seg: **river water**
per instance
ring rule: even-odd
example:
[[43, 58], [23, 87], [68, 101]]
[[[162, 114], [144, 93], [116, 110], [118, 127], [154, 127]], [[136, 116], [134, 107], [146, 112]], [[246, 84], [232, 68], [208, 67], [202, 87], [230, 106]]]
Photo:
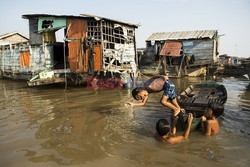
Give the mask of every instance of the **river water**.
[[[124, 108], [124, 104], [128, 101], [133, 101], [129, 90], [93, 90], [83, 87], [71, 87], [64, 91], [64, 86], [49, 86], [28, 88], [24, 82], [20, 82], [0, 79], [0, 167], [30, 166], [34, 167], [79, 166], [91, 166], [95, 167], [114, 166], [223, 166], [250, 166], [250, 90], [245, 89], [250, 81], [243, 78], [218, 78], [217, 82], [225, 85], [228, 92], [228, 99], [225, 105], [225, 112], [219, 119], [221, 129], [218, 135], [210, 137], [204, 137], [198, 132], [191, 133], [188, 140], [175, 145], [170, 145], [161, 143], [154, 138], [155, 132], [155, 124], [158, 119], [168, 117], [171, 113], [159, 103], [162, 93], [155, 94], [151, 94], [147, 104], [143, 107], [131, 109]], [[180, 79], [170, 79], [176, 84], [178, 94], [191, 84], [204, 82], [205, 78], [184, 78]]]

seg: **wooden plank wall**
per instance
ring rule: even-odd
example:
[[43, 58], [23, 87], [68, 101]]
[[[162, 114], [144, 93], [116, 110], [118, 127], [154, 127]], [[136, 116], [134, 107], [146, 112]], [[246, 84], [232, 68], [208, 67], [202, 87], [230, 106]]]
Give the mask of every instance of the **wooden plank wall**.
[[68, 37], [68, 38], [72, 40], [68, 43], [69, 53], [69, 57], [70, 71], [73, 72], [85, 72], [87, 71], [87, 67], [88, 59], [87, 55], [84, 51], [82, 46], [81, 45], [81, 41], [82, 43], [85, 37], [86, 37], [87, 23], [85, 20], [79, 19], [67, 19]]
[[[88, 62], [89, 58], [88, 57], [89, 48], [84, 53], [83, 46], [84, 38], [86, 41], [87, 22], [86, 20], [78, 19], [67, 19], [68, 34], [67, 34], [69, 39], [73, 39], [68, 43], [69, 51], [69, 57], [70, 71], [73, 72], [87, 72], [89, 67]], [[95, 45], [94, 48], [95, 55], [94, 56], [94, 71], [100, 71], [102, 68], [102, 49], [101, 45]]]
[[214, 40], [212, 39], [208, 39], [204, 40], [191, 40], [183, 41], [183, 52], [186, 56], [190, 56], [194, 55], [195, 56], [195, 60], [200, 61], [204, 60], [208, 60], [213, 61], [214, 47]]

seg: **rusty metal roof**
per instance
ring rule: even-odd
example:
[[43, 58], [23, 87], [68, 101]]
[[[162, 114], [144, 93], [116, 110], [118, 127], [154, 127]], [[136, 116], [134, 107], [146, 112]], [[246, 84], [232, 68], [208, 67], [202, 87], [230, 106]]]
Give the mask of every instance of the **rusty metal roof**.
[[194, 39], [213, 38], [216, 33], [217, 35], [217, 30], [199, 30], [195, 31], [189, 31], [171, 32], [160, 32], [154, 33], [149, 37], [145, 40], [148, 41], [159, 41], [164, 40], [162, 41], [169, 40], [181, 40]]
[[161, 50], [160, 55], [173, 56], [181, 56], [180, 53], [181, 53], [182, 43], [178, 41], [166, 41], [164, 45]]

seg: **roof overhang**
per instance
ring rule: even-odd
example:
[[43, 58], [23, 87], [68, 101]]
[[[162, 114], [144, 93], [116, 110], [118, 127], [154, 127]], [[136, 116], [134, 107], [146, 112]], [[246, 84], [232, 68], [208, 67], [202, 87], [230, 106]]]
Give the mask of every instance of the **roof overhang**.
[[182, 44], [182, 42], [176, 41], [166, 41], [160, 52], [160, 55], [165, 56], [181, 56]]
[[97, 21], [104, 20], [112, 22], [121, 24], [136, 28], [137, 28], [141, 25], [137, 24], [134, 24], [120, 21], [116, 20], [103, 17], [94, 15], [86, 14], [80, 14], [80, 16], [66, 15], [59, 15], [43, 14], [26, 14], [21, 16], [23, 17], [21, 18], [28, 19], [38, 19], [42, 17], [46, 17], [63, 18], [71, 18], [88, 19], [93, 19]]

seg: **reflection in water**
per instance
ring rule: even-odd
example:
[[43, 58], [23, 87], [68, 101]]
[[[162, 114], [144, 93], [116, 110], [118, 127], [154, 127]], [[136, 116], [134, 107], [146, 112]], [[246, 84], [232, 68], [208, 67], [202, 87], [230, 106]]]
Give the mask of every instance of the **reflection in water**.
[[[38, 130], [35, 135], [37, 139], [46, 139], [46, 141], [41, 144], [42, 148], [47, 149], [51, 149], [56, 150], [57, 154], [69, 160], [68, 162], [60, 163], [61, 164], [67, 164], [71, 163], [75, 164], [84, 163], [84, 161], [89, 161], [95, 159], [104, 158], [107, 153], [107, 155], [112, 154], [112, 147], [130, 141], [127, 135], [128, 128], [126, 124], [124, 124], [124, 115], [120, 114], [119, 113], [119, 117], [112, 115], [114, 111], [112, 111], [108, 108], [103, 107], [101, 108], [97, 107], [97, 112], [93, 111], [89, 112], [84, 109], [84, 108], [79, 106], [79, 109], [76, 109], [69, 107], [69, 111], [63, 113], [59, 111], [55, 112], [54, 119], [41, 123]], [[39, 160], [36, 156], [36, 158], [31, 159], [35, 161]], [[108, 110], [108, 113], [104, 112]], [[119, 118], [123, 117], [123, 119]], [[72, 162], [72, 158], [74, 161]]]
[[[55, 86], [35, 88], [28, 88], [23, 82], [15, 82], [4, 80], [0, 80], [0, 131], [0, 166], [55, 166], [72, 165], [103, 166], [113, 164], [116, 166], [137, 166], [148, 165], [153, 166], [180, 165], [211, 164], [212, 166], [231, 165], [236, 165], [247, 166], [249, 163], [250, 115], [250, 92], [245, 88], [249, 82], [240, 79], [228, 78], [220, 79], [217, 81], [225, 86], [228, 91], [228, 100], [225, 107], [226, 109], [224, 115], [220, 117], [219, 121], [221, 126], [221, 130], [219, 135], [207, 138], [203, 136], [198, 132], [191, 133], [189, 140], [176, 145], [167, 145], [159, 142], [154, 139], [155, 129], [155, 123], [161, 118], [169, 117], [170, 111], [160, 104], [161, 93], [155, 94], [151, 94], [147, 104], [143, 107], [132, 109], [128, 109], [123, 106], [125, 102], [132, 100], [130, 91], [126, 90], [88, 90], [84, 88], [70, 88], [64, 92], [62, 87]], [[204, 82], [206, 78], [184, 78], [182, 79], [171, 79], [176, 85], [178, 94], [186, 88], [192, 84]]]

